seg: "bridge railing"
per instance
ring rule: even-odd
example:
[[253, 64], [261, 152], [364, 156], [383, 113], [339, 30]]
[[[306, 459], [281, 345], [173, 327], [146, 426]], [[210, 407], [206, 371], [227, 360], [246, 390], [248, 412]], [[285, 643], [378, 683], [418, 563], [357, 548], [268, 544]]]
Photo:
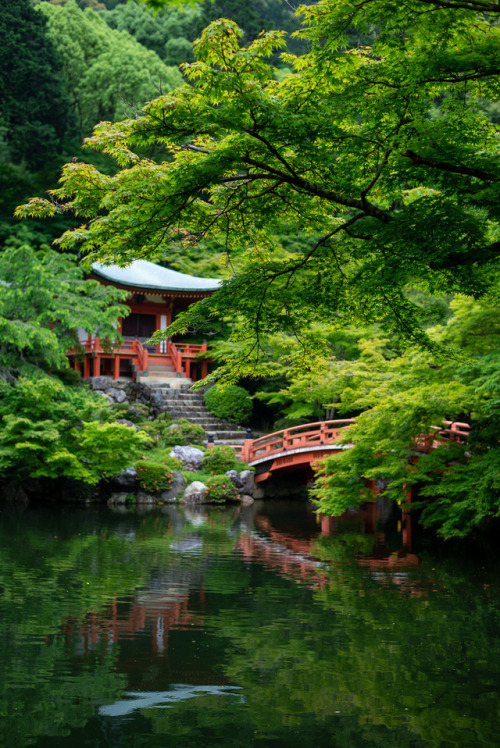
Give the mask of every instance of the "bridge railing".
[[470, 426], [468, 423], [455, 421], [443, 421], [444, 428], [435, 426], [430, 434], [422, 435], [414, 441], [419, 452], [428, 452], [446, 442], [452, 442], [460, 444], [464, 444], [469, 436], [470, 430]]
[[283, 452], [323, 446], [335, 442], [341, 433], [353, 423], [355, 419], [340, 419], [306, 424], [272, 433], [254, 440], [248, 440], [241, 451], [242, 459], [250, 463], [256, 460], [266, 459]]
[[[303, 449], [309, 449], [334, 444], [339, 437], [356, 419], [340, 419], [321, 422], [310, 423], [283, 430], [252, 440], [247, 440], [244, 445], [234, 447], [240, 459], [249, 463], [262, 460], [269, 459], [280, 453]], [[464, 444], [469, 434], [470, 427], [468, 423], [453, 421], [444, 421], [442, 426], [432, 428], [431, 434], [424, 434], [415, 440], [415, 446], [419, 452], [428, 452], [443, 443], [450, 442]]]

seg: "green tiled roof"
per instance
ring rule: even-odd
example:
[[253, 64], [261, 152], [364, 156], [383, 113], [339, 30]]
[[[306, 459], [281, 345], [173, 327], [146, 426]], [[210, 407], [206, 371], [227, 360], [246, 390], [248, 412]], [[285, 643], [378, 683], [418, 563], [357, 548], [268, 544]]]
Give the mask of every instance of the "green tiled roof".
[[174, 271], [144, 260], [136, 260], [124, 268], [114, 265], [103, 265], [99, 263], [93, 263], [92, 267], [94, 275], [109, 282], [128, 287], [161, 291], [208, 292], [217, 290], [222, 283], [220, 279], [197, 277]]

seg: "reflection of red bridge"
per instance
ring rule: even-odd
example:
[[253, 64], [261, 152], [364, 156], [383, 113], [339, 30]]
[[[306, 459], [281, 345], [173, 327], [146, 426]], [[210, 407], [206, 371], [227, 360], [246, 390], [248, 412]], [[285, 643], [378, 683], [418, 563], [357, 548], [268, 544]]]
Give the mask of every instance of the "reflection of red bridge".
[[[340, 439], [355, 419], [342, 419], [307, 424], [283, 430], [255, 439], [247, 439], [242, 447], [237, 449], [242, 459], [256, 469], [256, 482], [262, 482], [268, 479], [272, 473], [286, 472], [307, 466], [328, 455], [339, 452], [352, 446]], [[443, 427], [434, 427], [431, 434], [419, 437], [415, 442], [416, 451], [422, 453], [428, 452], [441, 444], [452, 442], [463, 443], [468, 434], [469, 425], [465, 423], [445, 421]]]

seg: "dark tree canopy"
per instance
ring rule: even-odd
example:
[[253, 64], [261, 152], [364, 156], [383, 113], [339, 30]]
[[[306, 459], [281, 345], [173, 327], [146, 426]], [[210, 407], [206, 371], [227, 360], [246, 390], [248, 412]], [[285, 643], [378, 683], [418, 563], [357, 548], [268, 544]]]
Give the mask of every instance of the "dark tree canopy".
[[38, 168], [56, 156], [60, 150], [61, 142], [69, 127], [69, 106], [61, 74], [61, 63], [53, 46], [46, 34], [46, 22], [43, 16], [34, 10], [29, 0], [10, 0], [4, 4], [0, 13], [0, 97], [1, 105], [0, 124], [5, 130], [4, 137], [10, 158], [14, 162], [24, 160], [29, 167]]

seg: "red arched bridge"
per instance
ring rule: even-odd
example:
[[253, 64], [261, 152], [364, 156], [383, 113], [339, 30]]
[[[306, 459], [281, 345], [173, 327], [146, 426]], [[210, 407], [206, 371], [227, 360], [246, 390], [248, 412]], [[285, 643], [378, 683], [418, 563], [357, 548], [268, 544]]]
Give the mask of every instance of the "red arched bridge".
[[[256, 482], [262, 482], [268, 479], [272, 473], [287, 472], [307, 466], [328, 455], [340, 452], [353, 446], [341, 439], [350, 425], [354, 423], [354, 419], [341, 419], [310, 423], [286, 429], [255, 439], [247, 438], [243, 446], [235, 448], [239, 454], [241, 460], [256, 468]], [[454, 442], [463, 443], [469, 434], [469, 423], [444, 421], [442, 427], [433, 427], [431, 434], [420, 436], [415, 442], [416, 452], [425, 453], [446, 442]]]

